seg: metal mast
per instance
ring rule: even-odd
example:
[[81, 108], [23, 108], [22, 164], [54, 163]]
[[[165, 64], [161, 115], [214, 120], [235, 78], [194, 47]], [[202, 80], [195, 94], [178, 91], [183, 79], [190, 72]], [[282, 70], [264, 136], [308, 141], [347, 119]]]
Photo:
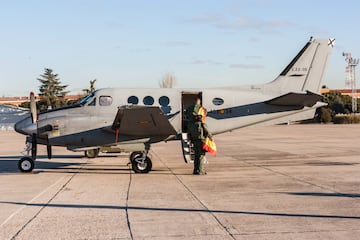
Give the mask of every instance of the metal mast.
[[347, 62], [346, 71], [346, 78], [345, 83], [346, 87], [351, 87], [352, 91], [352, 112], [355, 113], [357, 112], [357, 96], [356, 85], [355, 72], [355, 68], [359, 63], [359, 59], [352, 58], [351, 53], [343, 53], [344, 58], [345, 56], [345, 61]]

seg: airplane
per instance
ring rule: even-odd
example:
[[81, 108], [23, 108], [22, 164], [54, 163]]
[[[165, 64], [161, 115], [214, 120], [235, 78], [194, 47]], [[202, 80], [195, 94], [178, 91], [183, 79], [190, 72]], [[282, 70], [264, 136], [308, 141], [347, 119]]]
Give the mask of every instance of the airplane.
[[14, 125], [16, 131], [27, 136], [27, 143], [32, 155], [22, 157], [18, 163], [19, 170], [23, 172], [30, 172], [34, 169], [38, 144], [46, 145], [48, 158], [52, 157], [52, 146], [62, 146], [73, 151], [87, 151], [92, 156], [97, 156], [101, 147], [115, 147], [122, 150], [131, 152], [130, 161], [133, 171], [137, 173], [148, 173], [152, 168], [152, 162], [148, 154], [152, 144], [164, 141], [181, 140], [185, 162], [192, 156], [189, 150], [190, 142], [187, 138], [187, 126], [188, 120], [185, 113], [186, 108], [193, 104], [196, 97], [201, 96], [203, 106], [208, 110], [206, 122], [213, 135], [251, 126], [279, 124], [309, 119], [313, 118], [317, 108], [325, 105], [319, 92], [335, 39], [315, 39], [311, 38], [274, 81], [262, 84], [233, 87], [226, 87], [203, 89], [175, 89], [171, 88], [145, 89], [135, 88], [131, 89], [109, 88], [96, 90], [84, 98], [79, 104], [37, 113], [34, 93], [30, 94], [30, 115]]

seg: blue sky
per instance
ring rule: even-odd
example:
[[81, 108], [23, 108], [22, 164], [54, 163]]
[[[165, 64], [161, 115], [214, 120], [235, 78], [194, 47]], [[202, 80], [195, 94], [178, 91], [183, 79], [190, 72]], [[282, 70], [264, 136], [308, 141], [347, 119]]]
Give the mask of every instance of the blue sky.
[[336, 38], [336, 45], [333, 50], [332, 55], [324, 84], [332, 88], [345, 88], [345, 62], [341, 52], [351, 52], [354, 57], [360, 57], [359, 31], [356, 26], [360, 19], [360, 4], [356, 1], [309, 0], [295, 1], [265, 0], [241, 1], [184, 0], [152, 1], [139, 0], [129, 1], [83, 0], [41, 1], [37, 0], [27, 1], [13, 0], [15, 1], [0, 1], [0, 83], [0, 96], [27, 95], [30, 90], [38, 92], [39, 82], [35, 79], [43, 73], [45, 67], [52, 69], [58, 74], [63, 84], [69, 84], [68, 90], [77, 91], [89, 86], [89, 81], [96, 78], [96, 87], [158, 87], [158, 83], [165, 73], [173, 73], [177, 79], [177, 87], [185, 88], [242, 85], [267, 82], [273, 80], [312, 36], [316, 38]]

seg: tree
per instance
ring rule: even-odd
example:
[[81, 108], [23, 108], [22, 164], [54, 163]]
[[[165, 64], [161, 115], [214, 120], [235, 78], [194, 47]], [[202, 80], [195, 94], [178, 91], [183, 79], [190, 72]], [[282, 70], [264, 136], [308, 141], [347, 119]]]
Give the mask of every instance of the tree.
[[331, 91], [329, 92], [324, 94], [324, 102], [328, 103], [328, 107], [331, 109], [333, 113], [332, 114], [333, 116], [339, 113], [346, 113], [351, 112], [352, 108], [352, 100], [350, 96], [346, 95], [342, 95], [340, 92], [336, 91]]
[[324, 123], [328, 123], [332, 121], [331, 110], [329, 108], [325, 107], [320, 107], [322, 108], [317, 109], [316, 114], [316, 118], [318, 122]]
[[40, 111], [45, 110], [50, 107], [52, 108], [56, 108], [65, 105], [65, 103], [64, 96], [69, 92], [65, 91], [65, 90], [68, 85], [62, 85], [58, 76], [58, 74], [53, 73], [53, 70], [48, 68], [44, 68], [45, 72], [38, 78], [37, 79], [41, 84], [39, 88], [40, 94], [39, 92], [40, 99], [39, 103], [40, 107]]
[[176, 78], [173, 74], [169, 73], [166, 73], [162, 78], [162, 79], [159, 83], [160, 88], [173, 88], [176, 84]]

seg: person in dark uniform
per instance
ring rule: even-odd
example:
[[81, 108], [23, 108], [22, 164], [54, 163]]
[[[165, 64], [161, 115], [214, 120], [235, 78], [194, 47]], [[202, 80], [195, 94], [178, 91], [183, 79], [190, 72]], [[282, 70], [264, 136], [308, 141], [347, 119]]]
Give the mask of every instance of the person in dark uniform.
[[187, 113], [189, 121], [188, 128], [188, 135], [193, 145], [194, 153], [195, 156], [194, 161], [194, 167], [193, 174], [198, 175], [205, 175], [206, 173], [204, 168], [204, 164], [205, 150], [203, 150], [202, 144], [203, 140], [207, 137], [212, 137], [208, 130], [206, 124], [202, 121], [204, 120], [203, 116], [198, 113], [203, 113], [207, 111], [201, 106], [201, 102], [200, 98], [196, 98], [196, 105], [191, 106], [187, 109]]

